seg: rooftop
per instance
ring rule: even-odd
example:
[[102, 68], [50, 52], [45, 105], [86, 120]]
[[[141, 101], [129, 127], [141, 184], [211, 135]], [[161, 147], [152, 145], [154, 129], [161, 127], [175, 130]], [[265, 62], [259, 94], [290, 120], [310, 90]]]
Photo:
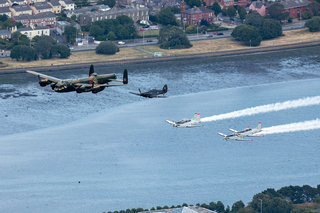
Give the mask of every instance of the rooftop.
[[8, 8], [10, 7], [0, 7], [0, 13], [7, 13], [12, 11]]
[[307, 6], [312, 2], [308, 0], [283, 0], [279, 2], [284, 6], [284, 9], [296, 8], [301, 7]]
[[32, 9], [27, 5], [17, 5], [12, 7], [14, 10], [18, 12], [23, 11], [30, 11], [28, 10], [32, 11]]
[[33, 5], [37, 10], [46, 9], [52, 9], [52, 8], [48, 3], [44, 3], [40, 2], [42, 3], [36, 3]]

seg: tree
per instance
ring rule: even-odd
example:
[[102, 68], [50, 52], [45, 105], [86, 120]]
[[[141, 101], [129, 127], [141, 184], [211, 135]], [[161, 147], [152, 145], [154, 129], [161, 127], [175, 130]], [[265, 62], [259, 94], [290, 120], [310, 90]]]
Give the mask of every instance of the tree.
[[102, 4], [107, 5], [111, 8], [113, 8], [116, 2], [115, 0], [99, 0], [98, 3], [98, 4]]
[[245, 24], [253, 26], [259, 29], [261, 28], [263, 23], [263, 19], [261, 15], [259, 13], [255, 12], [251, 13], [250, 13], [247, 15], [246, 16]]
[[116, 53], [117, 52], [119, 52], [119, 49], [117, 45], [110, 41], [104, 41], [106, 42], [102, 42], [97, 46], [96, 51], [97, 54], [101, 54], [112, 55]]
[[240, 41], [242, 41], [245, 45], [250, 46], [259, 46], [261, 42], [262, 39], [257, 29], [257, 28], [254, 27], [249, 25], [239, 25], [241, 26], [237, 26], [233, 31], [231, 35], [237, 40]]
[[10, 41], [11, 45], [7, 48], [11, 49], [15, 46], [17, 45], [21, 45], [30, 46], [30, 44], [31, 44], [29, 39], [26, 35], [22, 35], [19, 31], [15, 31], [17, 32], [12, 33], [11, 38], [11, 43]]
[[227, 14], [230, 18], [235, 17], [236, 13], [236, 9], [232, 6], [230, 6], [228, 7], [226, 13], [227, 11]]
[[53, 58], [51, 57], [55, 56], [56, 51], [53, 51], [58, 49], [54, 48], [55, 44], [56, 46], [56, 42], [52, 37], [48, 36], [41, 36], [34, 40], [36, 40], [36, 42], [34, 46], [39, 56], [41, 56], [41, 58], [46, 59]]
[[107, 35], [108, 40], [116, 40], [116, 36], [114, 32], [110, 31]]
[[238, 11], [239, 16], [241, 20], [244, 20], [246, 17], [247, 13], [244, 7], [239, 6], [237, 11]]
[[66, 26], [65, 28], [64, 35], [67, 41], [68, 42], [72, 44], [74, 44], [76, 40], [77, 30], [75, 27], [71, 26]]
[[94, 24], [90, 27], [90, 31], [89, 31], [91, 36], [96, 37], [94, 38], [98, 40], [98, 38], [104, 35], [104, 29], [97, 25], [98, 24]]
[[302, 19], [306, 20], [307, 19], [311, 19], [313, 15], [311, 12], [307, 11], [306, 11], [302, 13]]
[[237, 212], [241, 209], [245, 207], [244, 203], [240, 200], [240, 201], [235, 202], [232, 206], [232, 212]]
[[216, 209], [218, 213], [223, 213], [225, 210], [224, 204], [220, 201], [218, 201], [216, 205]]
[[215, 1], [213, 5], [212, 6], [212, 10], [215, 12], [213, 13], [217, 16], [220, 12], [221, 13], [222, 10], [220, 5]]
[[282, 35], [282, 28], [280, 23], [279, 22], [279, 21], [272, 19], [265, 19], [261, 28], [260, 33], [262, 37], [263, 40], [268, 39], [270, 39], [278, 37]]
[[306, 27], [308, 27], [310, 32], [316, 32], [320, 31], [320, 17], [318, 16], [313, 17], [310, 21], [309, 19], [305, 24]]
[[14, 47], [13, 47], [11, 51], [10, 56], [12, 59], [16, 59], [17, 61], [21, 60], [26, 61], [37, 60], [38, 57], [37, 56], [35, 49], [31, 47], [23, 45], [18, 45]]
[[189, 5], [191, 8], [195, 6], [198, 7], [201, 5], [201, 1], [199, 0], [188, 0], [186, 1], [187, 5]]
[[277, 2], [276, 2], [272, 4], [267, 8], [267, 10], [271, 18], [279, 20], [283, 20], [288, 18], [287, 17], [289, 16], [289, 13], [284, 11], [284, 7], [281, 3]]
[[158, 15], [158, 17], [159, 23], [166, 26], [167, 25], [172, 25], [176, 26], [177, 24], [176, 18], [173, 13], [170, 9], [171, 8], [166, 8], [162, 9]]
[[311, 3], [308, 5], [308, 6], [314, 17], [315, 16], [319, 16], [320, 14], [320, 3], [319, 3], [315, 1]]
[[60, 44], [58, 45], [57, 46], [57, 52], [60, 56], [60, 58], [67, 58], [71, 55], [71, 51], [70, 50], [66, 45]]
[[167, 49], [179, 49], [188, 48], [192, 47], [192, 46], [190, 42], [184, 32], [179, 27], [173, 26], [166, 26], [168, 27], [163, 27], [160, 31], [159, 36], [159, 40], [160, 48]]

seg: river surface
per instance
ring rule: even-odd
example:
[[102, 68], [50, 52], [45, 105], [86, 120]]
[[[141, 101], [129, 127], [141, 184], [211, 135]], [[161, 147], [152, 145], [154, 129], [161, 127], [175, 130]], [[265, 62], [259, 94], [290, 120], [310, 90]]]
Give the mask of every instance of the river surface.
[[[317, 96], [320, 90], [320, 47], [236, 57], [206, 58], [166, 63], [125, 64], [95, 68], [97, 73], [115, 72], [121, 78], [123, 69], [127, 68], [129, 72], [129, 85], [125, 87], [108, 88], [98, 94], [54, 93], [49, 87], [41, 88], [35, 77], [27, 74], [12, 74], [0, 75], [0, 157], [0, 210], [6, 212], [99, 212], [140, 207], [149, 208], [153, 206], [176, 205], [185, 202], [193, 204], [220, 200], [229, 205], [238, 200], [249, 202], [253, 195], [269, 187], [278, 189], [283, 186], [308, 184], [314, 186], [320, 182], [319, 129], [267, 135], [263, 138], [255, 138], [253, 142], [224, 141], [216, 132], [228, 133], [228, 128], [243, 129], [248, 125], [254, 126], [261, 120], [263, 127], [268, 127], [316, 119], [320, 117], [319, 105], [314, 105], [205, 123], [203, 128], [185, 129], [176, 129], [163, 122], [167, 119], [174, 120], [193, 117], [193, 113], [198, 112], [204, 117], [225, 113], [266, 104]], [[168, 98], [154, 99], [145, 99], [128, 93], [131, 91], [136, 92], [139, 88], [143, 91], [153, 88], [159, 88], [168, 83]], [[41, 72], [60, 78], [87, 77], [88, 67], [78, 70], [52, 71]]]

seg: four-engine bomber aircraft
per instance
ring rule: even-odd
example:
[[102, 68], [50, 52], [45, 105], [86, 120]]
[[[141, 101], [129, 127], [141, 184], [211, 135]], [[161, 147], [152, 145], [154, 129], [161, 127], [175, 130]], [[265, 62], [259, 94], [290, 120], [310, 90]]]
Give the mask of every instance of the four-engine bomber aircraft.
[[170, 124], [174, 127], [181, 128], [187, 128], [200, 127], [204, 125], [196, 125], [202, 122], [200, 120], [200, 115], [199, 113], [195, 113], [194, 117], [191, 119], [184, 119], [176, 122], [174, 121], [166, 120], [166, 122]]
[[[50, 76], [33, 71], [29, 70], [25, 71], [38, 77], [40, 86], [42, 87], [50, 85], [53, 90], [60, 93], [67, 92], [76, 91], [77, 93], [88, 92], [97, 93], [103, 90], [107, 87], [119, 86], [123, 86], [128, 84], [128, 74], [125, 68], [123, 75], [123, 80], [117, 80], [116, 74], [111, 74], [97, 75], [94, 71], [93, 65], [90, 65], [89, 77], [84, 78], [72, 79], [60, 79]], [[124, 84], [107, 84], [112, 81], [122, 82]]]
[[167, 92], [168, 89], [167, 85], [164, 85], [162, 90], [153, 89], [149, 91], [145, 92], [141, 92], [140, 88], [139, 90], [139, 93], [135, 93], [131, 92], [129, 93], [136, 95], [148, 98], [155, 98], [164, 97], [166, 96], [158, 96], [162, 94], [163, 95]]

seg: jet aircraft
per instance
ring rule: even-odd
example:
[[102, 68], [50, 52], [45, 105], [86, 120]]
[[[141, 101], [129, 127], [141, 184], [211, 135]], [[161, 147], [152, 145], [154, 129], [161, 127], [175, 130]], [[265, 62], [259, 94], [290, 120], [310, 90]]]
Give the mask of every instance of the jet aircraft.
[[173, 121], [167, 120], [165, 121], [174, 127], [181, 128], [187, 128], [200, 127], [204, 125], [197, 125], [202, 122], [200, 120], [200, 115], [199, 113], [195, 113], [194, 117], [191, 119], [185, 119], [178, 121]]
[[259, 122], [257, 127], [252, 129], [249, 127], [246, 128], [246, 129], [239, 131], [232, 129], [228, 129], [231, 131], [236, 135], [243, 137], [265, 137], [262, 135], [254, 135], [262, 131], [261, 126], [261, 122]]
[[132, 94], [148, 98], [153, 98], [166, 97], [164, 96], [160, 96], [161, 94], [163, 95], [167, 92], [168, 88], [167, 85], [164, 85], [162, 90], [153, 89], [149, 91], [145, 92], [141, 92], [140, 88], [139, 91], [139, 93], [129, 92]]
[[229, 140], [244, 141], [253, 141], [253, 139], [244, 139], [243, 136], [235, 135], [237, 134], [226, 135], [222, 133], [218, 132], [219, 135], [223, 136], [225, 140]]
[[[27, 70], [26, 72], [34, 75], [38, 77], [40, 86], [43, 87], [50, 85], [53, 91], [60, 93], [75, 91], [78, 93], [87, 92], [97, 93], [103, 90], [107, 87], [119, 86], [123, 86], [128, 84], [128, 74], [126, 68], [124, 71], [122, 80], [117, 80], [116, 74], [110, 74], [98, 75], [94, 72], [94, 68], [91, 64], [89, 73], [89, 77], [74, 79], [61, 79], [50, 76], [33, 71]], [[112, 81], [122, 82], [122, 84], [107, 84]]]

